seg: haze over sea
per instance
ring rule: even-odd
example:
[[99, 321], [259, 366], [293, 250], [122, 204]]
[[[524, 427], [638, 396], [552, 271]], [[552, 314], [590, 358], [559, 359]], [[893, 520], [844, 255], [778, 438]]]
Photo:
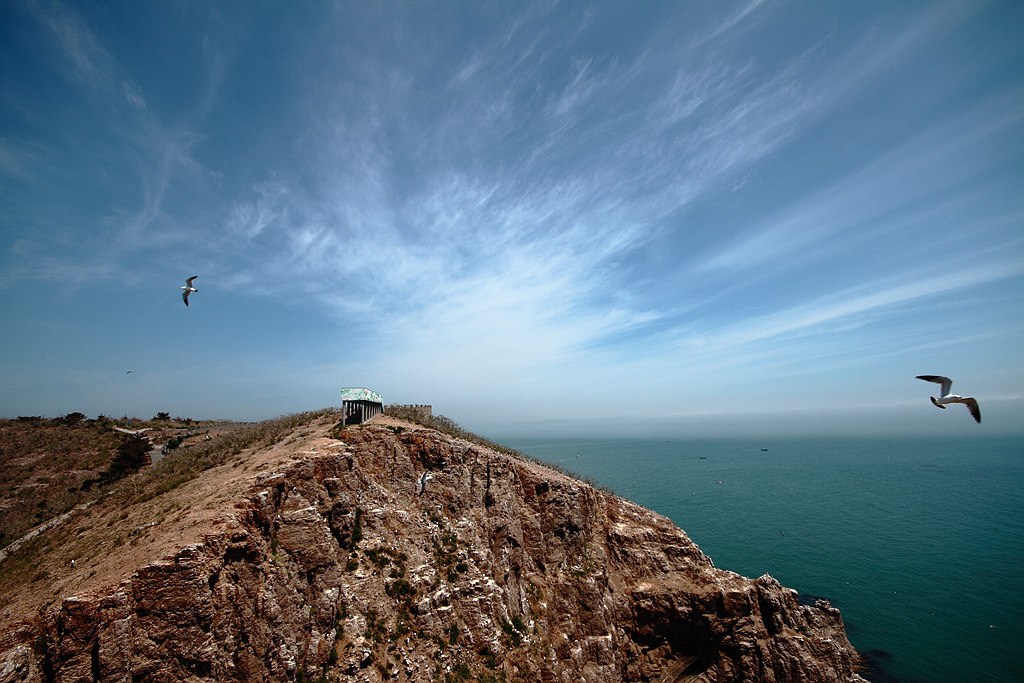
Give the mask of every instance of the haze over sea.
[[852, 645], [871, 658], [872, 668], [864, 674], [870, 681], [1024, 681], [1024, 660], [1020, 656], [1024, 633], [1024, 442], [1019, 438], [844, 437], [754, 440], [503, 438], [502, 442], [527, 454], [597, 480], [621, 495], [673, 519], [719, 567], [755, 578], [767, 572], [804, 596], [823, 596], [841, 610]]

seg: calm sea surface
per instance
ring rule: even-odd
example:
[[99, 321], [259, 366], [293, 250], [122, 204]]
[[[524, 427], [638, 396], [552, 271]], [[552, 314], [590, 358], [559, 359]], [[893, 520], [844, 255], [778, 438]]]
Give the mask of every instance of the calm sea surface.
[[842, 611], [851, 643], [874, 662], [864, 676], [875, 682], [964, 681], [1024, 681], [1024, 439], [824, 439], [752, 441], [505, 439], [501, 442], [536, 458], [592, 478], [614, 489], [616, 493], [673, 519], [718, 566], [753, 578], [768, 573], [804, 596], [824, 596]]

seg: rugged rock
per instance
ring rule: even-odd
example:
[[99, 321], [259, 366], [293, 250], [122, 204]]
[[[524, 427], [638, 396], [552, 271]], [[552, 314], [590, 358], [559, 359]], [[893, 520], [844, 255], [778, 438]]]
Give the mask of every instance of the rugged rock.
[[[839, 612], [823, 601], [809, 607], [769, 575], [753, 580], [719, 569], [669, 519], [549, 469], [424, 429], [401, 431], [370, 425], [344, 430], [344, 440], [323, 439], [277, 471], [261, 473], [215, 531], [161, 561], [142, 566], [119, 585], [97, 592], [70, 596], [0, 637], [0, 681], [429, 680], [857, 682], [858, 656], [848, 642]], [[418, 496], [417, 480], [425, 470], [433, 477]]]

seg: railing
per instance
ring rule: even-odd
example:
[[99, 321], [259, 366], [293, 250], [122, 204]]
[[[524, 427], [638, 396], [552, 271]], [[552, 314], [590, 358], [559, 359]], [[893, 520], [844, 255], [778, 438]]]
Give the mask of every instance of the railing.
[[388, 404], [387, 408], [393, 408], [413, 410], [429, 416], [432, 415], [432, 405], [428, 404]]

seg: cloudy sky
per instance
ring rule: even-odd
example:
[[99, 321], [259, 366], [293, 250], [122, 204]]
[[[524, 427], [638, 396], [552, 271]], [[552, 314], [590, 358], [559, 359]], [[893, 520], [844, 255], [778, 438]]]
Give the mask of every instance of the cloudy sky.
[[[0, 9], [0, 416], [85, 414], [255, 419], [338, 404], [340, 386], [368, 386], [397, 403], [428, 403], [466, 427], [491, 435], [647, 427], [685, 434], [771, 430], [938, 430], [966, 434], [1022, 432], [1024, 393], [1024, 6], [1016, 2], [519, 2], [75, 2], [13, 0]], [[959, 406], [940, 412], [927, 402], [935, 386], [913, 379], [923, 373], [953, 376], [955, 390], [980, 398], [985, 421], [979, 428]], [[190, 275], [199, 275], [187, 309], [178, 289]]]

